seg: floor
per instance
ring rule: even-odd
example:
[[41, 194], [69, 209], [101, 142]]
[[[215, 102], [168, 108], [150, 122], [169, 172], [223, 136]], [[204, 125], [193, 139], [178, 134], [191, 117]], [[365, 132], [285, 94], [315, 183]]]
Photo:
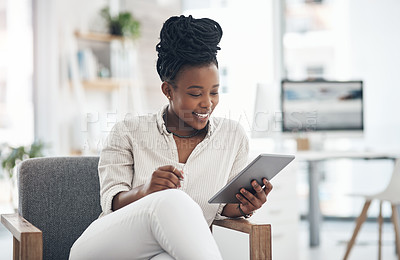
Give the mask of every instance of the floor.
[[3, 225], [0, 225], [0, 259], [3, 260], [8, 260], [12, 259], [12, 237], [7, 231]]
[[[351, 221], [336, 221], [331, 220], [322, 222], [321, 245], [316, 248], [309, 248], [308, 245], [309, 241], [308, 236], [308, 226], [307, 222], [303, 221], [300, 222], [299, 244], [299, 260], [338, 260], [343, 258], [346, 248], [348, 239], [350, 239], [354, 229], [355, 222]], [[378, 259], [378, 226], [376, 222], [365, 222], [362, 227], [357, 238], [356, 243], [349, 255], [349, 260], [355, 260]], [[382, 259], [389, 260], [397, 260], [395, 252], [394, 232], [393, 225], [385, 222], [383, 226]]]
[[[350, 237], [354, 226], [354, 222], [346, 221], [334, 221], [330, 220], [324, 222], [322, 226], [321, 243], [320, 247], [310, 249], [308, 245], [308, 224], [304, 221], [300, 221], [299, 246], [299, 255], [298, 260], [341, 260], [345, 252], [346, 242]], [[367, 259], [377, 259], [377, 224], [374, 222], [366, 222], [362, 228], [359, 234], [356, 245], [353, 249], [348, 260]], [[385, 223], [383, 229], [383, 234], [382, 259], [389, 260], [393, 260], [397, 259], [395, 254], [394, 237], [394, 232], [391, 223]], [[7, 260], [12, 259], [12, 237], [2, 225], [0, 225], [0, 260]]]
[[[0, 260], [8, 260], [12, 259], [12, 244], [13, 244], [11, 235], [5, 227], [0, 223]], [[0, 205], [0, 214], [4, 214], [13, 213], [13, 211], [12, 206], [8, 203], [1, 202]]]

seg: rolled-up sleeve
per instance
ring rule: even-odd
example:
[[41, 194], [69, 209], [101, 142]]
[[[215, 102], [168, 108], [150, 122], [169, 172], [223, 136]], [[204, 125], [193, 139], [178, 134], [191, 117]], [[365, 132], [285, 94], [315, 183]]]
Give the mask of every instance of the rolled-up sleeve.
[[101, 153], [98, 169], [100, 184], [100, 198], [102, 210], [103, 211], [102, 216], [112, 212], [112, 201], [114, 196], [120, 192], [125, 191], [130, 191], [134, 172], [133, 168], [134, 162], [132, 147], [132, 143], [128, 136], [128, 130], [124, 123], [125, 122], [118, 122], [113, 128], [108, 136]]

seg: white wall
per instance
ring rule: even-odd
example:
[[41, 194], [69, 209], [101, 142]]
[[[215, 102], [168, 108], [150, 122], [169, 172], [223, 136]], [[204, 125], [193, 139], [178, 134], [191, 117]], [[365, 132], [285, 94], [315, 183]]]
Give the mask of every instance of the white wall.
[[397, 114], [400, 109], [400, 83], [399, 79], [400, 65], [400, 36], [399, 32], [400, 24], [400, 1], [396, 0], [384, 0], [380, 1], [370, 0], [354, 0], [348, 1], [349, 7], [349, 21], [351, 68], [353, 77], [363, 79], [365, 83], [365, 137], [367, 145], [375, 149], [393, 149], [400, 150], [400, 121]]
[[58, 50], [57, 25], [56, 21], [58, 12], [54, 1], [46, 0], [33, 0], [33, 7], [34, 43], [34, 98], [34, 108], [35, 112], [34, 116], [35, 124], [35, 138], [51, 145], [52, 149], [58, 150], [58, 131], [56, 121], [57, 109], [58, 87]]
[[139, 19], [142, 25], [142, 35], [138, 42], [140, 65], [143, 75], [143, 83], [145, 90], [141, 94], [144, 105], [144, 111], [154, 111], [154, 107], [159, 108], [161, 104], [166, 102], [161, 94], [160, 84], [155, 67], [156, 56], [155, 47], [158, 40], [159, 29], [164, 21], [171, 15], [180, 14], [180, 2], [176, 0], [131, 0], [127, 1], [109, 0], [89, 0], [85, 1], [75, 0], [33, 0], [35, 34], [34, 61], [35, 77], [34, 82], [35, 122], [35, 137], [51, 145], [50, 154], [69, 154], [72, 148], [84, 148], [86, 141], [78, 136], [82, 127], [76, 112], [85, 112], [84, 105], [80, 104], [77, 95], [71, 92], [68, 81], [66, 57], [71, 50], [70, 42], [75, 30], [84, 31], [104, 31], [105, 24], [99, 15], [99, 10], [111, 2], [114, 4], [120, 2], [120, 8], [125, 8], [133, 13], [135, 17]]
[[[186, 15], [192, 14], [195, 18], [208, 17], [217, 21], [222, 26], [223, 34], [220, 44], [221, 49], [218, 54], [218, 59], [221, 76], [222, 71], [226, 69], [227, 75], [220, 79], [222, 87], [227, 86], [228, 91], [224, 94], [224, 89], [220, 87], [220, 102], [213, 115], [229, 118], [240, 121], [247, 131], [251, 131], [256, 95], [256, 88], [259, 83], [270, 83], [274, 81], [274, 54], [274, 42], [273, 38], [274, 28], [273, 5], [275, 1], [254, 0], [248, 1], [229, 0], [224, 2], [223, 7], [214, 7], [210, 1], [208, 8], [191, 10], [184, 10]], [[276, 96], [276, 89], [270, 88], [265, 92], [273, 96]]]
[[171, 16], [181, 14], [181, 4], [179, 0], [151, 0], [125, 0], [123, 5], [141, 22], [141, 36], [138, 40], [137, 44], [139, 49], [138, 55], [139, 65], [142, 75], [144, 91], [143, 102], [142, 113], [153, 113], [161, 108], [162, 105], [167, 104], [167, 100], [161, 91], [161, 81], [157, 73], [156, 66], [157, 57], [156, 45], [159, 41], [159, 34], [164, 22]]
[[50, 0], [33, 0], [33, 7], [34, 33], [34, 92], [35, 114], [35, 137], [50, 145], [50, 154], [67, 154], [70, 152], [68, 148], [69, 137], [65, 122], [68, 121], [68, 113], [75, 108], [67, 105], [63, 102], [66, 97], [62, 95], [61, 88], [62, 83], [61, 76], [66, 73], [62, 71], [61, 60], [64, 44], [62, 36], [66, 34], [71, 34], [73, 30], [78, 29], [84, 30], [88, 28], [92, 18], [95, 13], [109, 1], [105, 0], [101, 1], [91, 0], [87, 1], [67, 0], [52, 1]]

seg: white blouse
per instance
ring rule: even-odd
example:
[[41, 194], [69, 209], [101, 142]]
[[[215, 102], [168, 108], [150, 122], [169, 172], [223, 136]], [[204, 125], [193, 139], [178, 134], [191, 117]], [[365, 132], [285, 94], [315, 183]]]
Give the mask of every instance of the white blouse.
[[115, 125], [109, 135], [100, 156], [99, 169], [101, 205], [103, 211], [101, 216], [112, 213], [112, 198], [121, 191], [128, 191], [143, 184], [149, 179], [156, 168], [166, 165], [173, 165], [184, 172], [184, 178], [179, 189], [187, 193], [202, 209], [206, 220], [210, 226], [216, 216], [222, 212], [224, 204], [209, 204], [208, 200], [247, 165], [249, 146], [249, 142], [244, 130], [239, 123], [229, 119], [213, 117], [209, 118], [209, 125], [206, 137], [195, 148], [190, 155], [185, 164], [179, 163], [177, 147], [172, 134], [167, 132], [162, 116], [167, 106], [165, 106], [156, 114], [127, 118]]

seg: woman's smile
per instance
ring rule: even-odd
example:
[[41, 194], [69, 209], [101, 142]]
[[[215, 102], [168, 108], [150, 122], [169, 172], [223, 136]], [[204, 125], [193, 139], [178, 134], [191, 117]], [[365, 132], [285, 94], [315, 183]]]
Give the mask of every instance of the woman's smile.
[[208, 120], [209, 117], [211, 113], [211, 110], [210, 112], [202, 113], [193, 112], [193, 113], [195, 116], [196, 117], [200, 120]]

